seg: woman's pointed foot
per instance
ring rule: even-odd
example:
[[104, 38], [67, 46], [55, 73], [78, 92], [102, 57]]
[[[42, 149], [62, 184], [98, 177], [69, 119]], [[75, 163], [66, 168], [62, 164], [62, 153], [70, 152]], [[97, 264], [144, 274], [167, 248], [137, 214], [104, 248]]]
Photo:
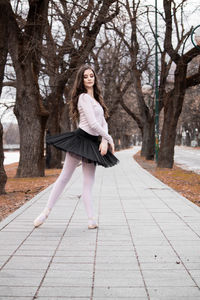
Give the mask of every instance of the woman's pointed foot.
[[96, 222], [94, 218], [89, 218], [88, 221], [88, 229], [94, 229], [98, 228], [98, 224]]
[[34, 221], [34, 226], [37, 227], [38, 227], [43, 224], [46, 219], [47, 219], [50, 212], [50, 209], [46, 208], [42, 211], [42, 212]]

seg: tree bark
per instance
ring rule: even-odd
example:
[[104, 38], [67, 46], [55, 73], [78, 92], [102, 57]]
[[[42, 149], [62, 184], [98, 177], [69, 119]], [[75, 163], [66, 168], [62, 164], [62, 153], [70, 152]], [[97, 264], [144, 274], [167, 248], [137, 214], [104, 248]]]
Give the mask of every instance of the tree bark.
[[141, 156], [143, 156], [148, 160], [152, 160], [154, 159], [155, 147], [155, 123], [154, 116], [150, 118], [149, 118], [148, 122], [145, 122], [144, 125], [142, 135], [142, 141]]
[[18, 84], [17, 88], [16, 103], [14, 108], [14, 112], [18, 121], [20, 136], [20, 159], [18, 167], [16, 177], [31, 177], [44, 176], [45, 163], [44, 160], [44, 134], [47, 117], [45, 114], [42, 117], [41, 110], [39, 105], [39, 101], [40, 97], [38, 88], [36, 83], [33, 78], [34, 75], [31, 71], [29, 67], [29, 63], [27, 63], [27, 66], [19, 66], [17, 72]]
[[[164, 108], [164, 120], [161, 137], [161, 143], [158, 155], [158, 167], [165, 168], [171, 168], [173, 167], [174, 159], [174, 150], [176, 135], [176, 128], [178, 120], [179, 115], [176, 115], [172, 105], [168, 105], [170, 106]], [[174, 99], [171, 99], [171, 102], [173, 102]]]
[[[62, 110], [63, 103], [62, 100], [62, 94], [58, 93], [56, 90], [56, 94], [51, 94], [49, 98], [48, 99], [49, 117], [47, 123], [47, 128], [48, 134], [52, 135], [60, 133], [60, 122]], [[50, 158], [48, 164], [48, 168], [61, 168], [62, 166], [61, 162], [62, 156], [62, 152], [54, 147], [55, 146], [49, 146], [50, 156]]]
[[176, 136], [176, 130], [179, 117], [181, 113], [185, 94], [186, 88], [186, 84], [187, 64], [184, 64], [183, 60], [181, 59], [178, 64], [175, 73], [174, 89], [166, 95], [166, 97], [163, 102], [164, 106], [164, 119], [163, 126], [161, 134], [161, 142], [159, 151], [158, 156], [158, 167], [167, 168], [172, 168], [174, 161], [174, 151]]

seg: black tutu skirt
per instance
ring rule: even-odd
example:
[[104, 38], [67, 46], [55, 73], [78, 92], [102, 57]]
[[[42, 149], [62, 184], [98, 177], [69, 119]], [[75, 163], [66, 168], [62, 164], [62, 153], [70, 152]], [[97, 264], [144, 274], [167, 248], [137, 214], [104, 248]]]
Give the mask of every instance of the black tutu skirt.
[[98, 136], [91, 135], [79, 128], [72, 132], [68, 132], [57, 135], [51, 136], [46, 136], [46, 143], [52, 145], [59, 149], [69, 153], [73, 156], [77, 157], [81, 160], [88, 163], [92, 163], [106, 167], [111, 167], [117, 164], [120, 161], [108, 150], [106, 155], [102, 156], [99, 150], [100, 141]]

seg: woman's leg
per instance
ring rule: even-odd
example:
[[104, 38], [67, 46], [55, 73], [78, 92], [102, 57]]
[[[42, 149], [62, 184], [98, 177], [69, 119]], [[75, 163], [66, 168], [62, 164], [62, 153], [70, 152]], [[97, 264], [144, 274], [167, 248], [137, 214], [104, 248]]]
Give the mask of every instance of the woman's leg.
[[66, 153], [66, 155], [62, 171], [57, 179], [54, 184], [47, 203], [45, 207], [51, 210], [54, 205], [63, 191], [66, 185], [69, 181], [80, 160], [72, 156], [68, 153]]
[[[87, 163], [83, 162], [82, 164], [83, 176], [83, 188], [82, 197], [87, 214], [87, 215], [90, 220], [94, 218], [93, 204], [92, 201], [92, 188], [94, 183], [96, 166], [92, 163]], [[89, 221], [90, 223], [92, 222], [90, 221]], [[92, 223], [94, 223], [93, 220]]]
[[72, 156], [68, 153], [67, 153], [65, 158], [65, 162], [64, 163], [63, 168], [59, 176], [55, 182], [51, 191], [49, 198], [45, 207], [43, 211], [34, 221], [35, 228], [36, 227], [37, 227], [43, 223], [48, 216], [51, 210], [55, 204], [59, 197], [63, 191], [66, 185], [69, 181], [72, 175], [80, 160]]

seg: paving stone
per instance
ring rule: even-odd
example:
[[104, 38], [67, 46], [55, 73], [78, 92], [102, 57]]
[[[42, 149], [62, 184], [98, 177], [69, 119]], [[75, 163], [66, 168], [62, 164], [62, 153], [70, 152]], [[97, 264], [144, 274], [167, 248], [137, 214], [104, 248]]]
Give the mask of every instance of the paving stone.
[[151, 239], [143, 238], [139, 238], [136, 240], [135, 238], [134, 243], [137, 249], [138, 246], [167, 246], [168, 248], [169, 244], [165, 238], [149, 238]]
[[170, 270], [143, 270], [144, 279], [148, 287], [156, 286], [157, 287], [162, 287], [166, 286], [170, 287], [174, 287], [179, 286], [177, 287], [183, 286], [183, 287], [187, 286], [191, 286], [195, 285], [194, 281], [192, 279], [189, 275], [187, 271], [182, 269], [180, 270]]
[[99, 269], [95, 277], [94, 286], [97, 287], [105, 286], [120, 287], [131, 287], [129, 286], [135, 287], [139, 286], [139, 287], [143, 286], [143, 282], [141, 274], [139, 271], [122, 271], [118, 272], [114, 271], [99, 271]]
[[174, 245], [175, 250], [177, 251], [180, 256], [184, 255], [185, 256], [199, 256], [200, 259], [200, 245], [196, 245], [192, 247], [193, 246], [180, 246]]
[[169, 300], [171, 296], [171, 299], [178, 299], [179, 296], [182, 299], [181, 297], [186, 297], [186, 299], [188, 299], [187, 297], [193, 298], [192, 297], [200, 298], [200, 289], [194, 286], [189, 286], [183, 287], [185, 286], [177, 287], [171, 286], [173, 287], [167, 286], [169, 287], [160, 287], [148, 288], [149, 296], [150, 294], [150, 299], [154, 297], [155, 297], [158, 299], [162, 299], [162, 297], [166, 297]]
[[53, 254], [55, 250], [54, 249], [50, 250], [34, 250], [36, 251], [30, 250], [21, 250], [21, 248], [18, 248], [20, 249], [15, 252], [15, 257], [18, 256], [23, 256], [25, 257], [29, 256], [33, 257], [31, 256], [39, 257], [37, 256], [42, 257], [40, 256], [52, 257]]
[[94, 259], [95, 251], [92, 249], [86, 249], [84, 250], [72, 250], [74, 251], [66, 250], [60, 250], [56, 251], [56, 253], [55, 257], [67, 257], [71, 256], [82, 257], [93, 257]]
[[16, 286], [20, 287], [35, 286], [39, 286], [41, 279], [40, 277], [12, 277], [14, 278], [8, 277], [4, 277], [2, 278], [0, 273], [0, 286]]
[[105, 299], [110, 298], [112, 298], [116, 299], [118, 297], [125, 297], [129, 298], [132, 297], [132, 299], [135, 299], [135, 297], [145, 297], [146, 295], [145, 289], [142, 287], [114, 287], [106, 286], [104, 287], [94, 287], [94, 298], [97, 297], [101, 297]]
[[[138, 255], [141, 262], [153, 262], [157, 261], [164, 262], [173, 262], [179, 260], [179, 257], [173, 251], [173, 250], [168, 247], [164, 248], [162, 245], [162, 249], [160, 246], [160, 249], [155, 247], [155, 248], [151, 250], [150, 249], [148, 254], [147, 248], [145, 248], [142, 250], [137, 248]], [[145, 245], [144, 247], [146, 247]]]
[[24, 250], [35, 251], [36, 254], [38, 250], [39, 251], [42, 251], [40, 250], [45, 251], [45, 250], [48, 251], [52, 251], [50, 250], [54, 251], [55, 249], [55, 245], [50, 245], [52, 246], [42, 245], [42, 246], [38, 244], [39, 245], [22, 244], [24, 245], [21, 245], [19, 249], [23, 251]]
[[91, 287], [61, 287], [63, 288], [57, 287], [46, 287], [42, 286], [40, 290], [38, 295], [41, 296], [48, 296], [63, 297], [61, 296], [66, 295], [69, 297], [90, 297], [91, 291]]
[[185, 270], [184, 266], [183, 265], [179, 259], [178, 259], [171, 262], [163, 262], [155, 260], [154, 262], [140, 262], [141, 269], [144, 270], [172, 270], [170, 271], [177, 270]]
[[46, 269], [48, 265], [51, 258], [52, 257], [44, 256], [39, 257], [23, 256], [24, 257], [17, 256], [13, 256], [11, 260], [6, 264], [5, 269], [19, 269], [17, 270], [24, 269], [28, 270], [41, 269]]
[[94, 257], [92, 256], [68, 256], [64, 257], [54, 257], [53, 262], [54, 263], [66, 264], [67, 263], [79, 263], [81, 264], [86, 263], [90, 263], [90, 264], [94, 262]]
[[[80, 276], [80, 274], [85, 274], [83, 275], [89, 276], [93, 270], [93, 264], [66, 264], [62, 266], [64, 267], [59, 266], [59, 268], [57, 268], [57, 264], [52, 264], [49, 269], [48, 271], [48, 275], [50, 275], [50, 273], [53, 277], [55, 273], [55, 276], [60, 276], [60, 274], [63, 276], [70, 276], [67, 274], [71, 274], [75, 273], [75, 274]], [[79, 272], [74, 272], [77, 271]]]
[[9, 256], [13, 253], [14, 249], [10, 249], [4, 248], [5, 249], [1, 249], [0, 252], [0, 256]]
[[129, 264], [136, 263], [137, 261], [136, 257], [132, 256], [128, 257], [124, 256], [97, 256], [96, 259], [96, 264], [106, 263], [109, 264], [116, 263], [123, 264], [121, 263]]
[[23, 295], [25, 297], [35, 296], [34, 295], [37, 289], [37, 287], [32, 286], [26, 287], [20, 286], [22, 287], [16, 286], [0, 286], [0, 293], [1, 297], [5, 296], [4, 300], [6, 300], [6, 297], [9, 296], [21, 297]]
[[141, 273], [140, 271], [132, 270], [98, 270], [98, 271], [95, 275], [95, 279], [104, 279], [111, 278], [111, 279], [115, 277], [115, 279], [121, 279], [137, 278], [141, 278]]
[[112, 252], [119, 251], [129, 251], [133, 252], [133, 245], [131, 244], [127, 245], [123, 245], [123, 244], [115, 246], [113, 245], [99, 245], [98, 243], [98, 249], [97, 251], [103, 250], [107, 251], [107, 250]]
[[124, 270], [128, 271], [133, 270], [139, 270], [139, 267], [138, 262], [135, 262], [131, 264], [129, 263], [119, 263], [115, 262], [117, 263], [108, 263], [110, 264], [106, 263], [96, 264], [95, 269], [97, 270], [95, 271], [104, 270], [110, 271], [115, 270]]
[[193, 255], [189, 255], [185, 256], [181, 255], [181, 260], [185, 263], [183, 264], [187, 265], [187, 263], [194, 263], [194, 261], [197, 265], [200, 261], [200, 257], [199, 255], [197, 256]]
[[33, 270], [15, 269], [7, 269], [3, 268], [0, 273], [0, 278], [10, 278], [12, 279], [17, 277], [24, 278], [28, 277], [29, 278], [35, 277], [40, 278], [44, 275], [45, 271], [36, 269], [37, 270]]
[[64, 270], [66, 271], [70, 269], [68, 268], [71, 268], [81, 270], [81, 269], [85, 270], [85, 269], [87, 270], [92, 268], [93, 267], [93, 263], [86, 263], [74, 262], [71, 262], [67, 263], [52, 263], [51, 265], [51, 269], [54, 270]]
[[133, 248], [132, 251], [123, 251], [115, 250], [117, 251], [112, 251], [101, 249], [97, 249], [97, 255], [98, 257], [102, 256], [104, 257], [108, 256], [109, 257], [135, 257], [135, 253]]
[[78, 276], [78, 274], [72, 274], [72, 276], [64, 277], [51, 277], [47, 276], [44, 281], [42, 285], [42, 286], [49, 287], [66, 287], [66, 286], [70, 287], [74, 286], [75, 287], [91, 287], [92, 283], [92, 276]]

